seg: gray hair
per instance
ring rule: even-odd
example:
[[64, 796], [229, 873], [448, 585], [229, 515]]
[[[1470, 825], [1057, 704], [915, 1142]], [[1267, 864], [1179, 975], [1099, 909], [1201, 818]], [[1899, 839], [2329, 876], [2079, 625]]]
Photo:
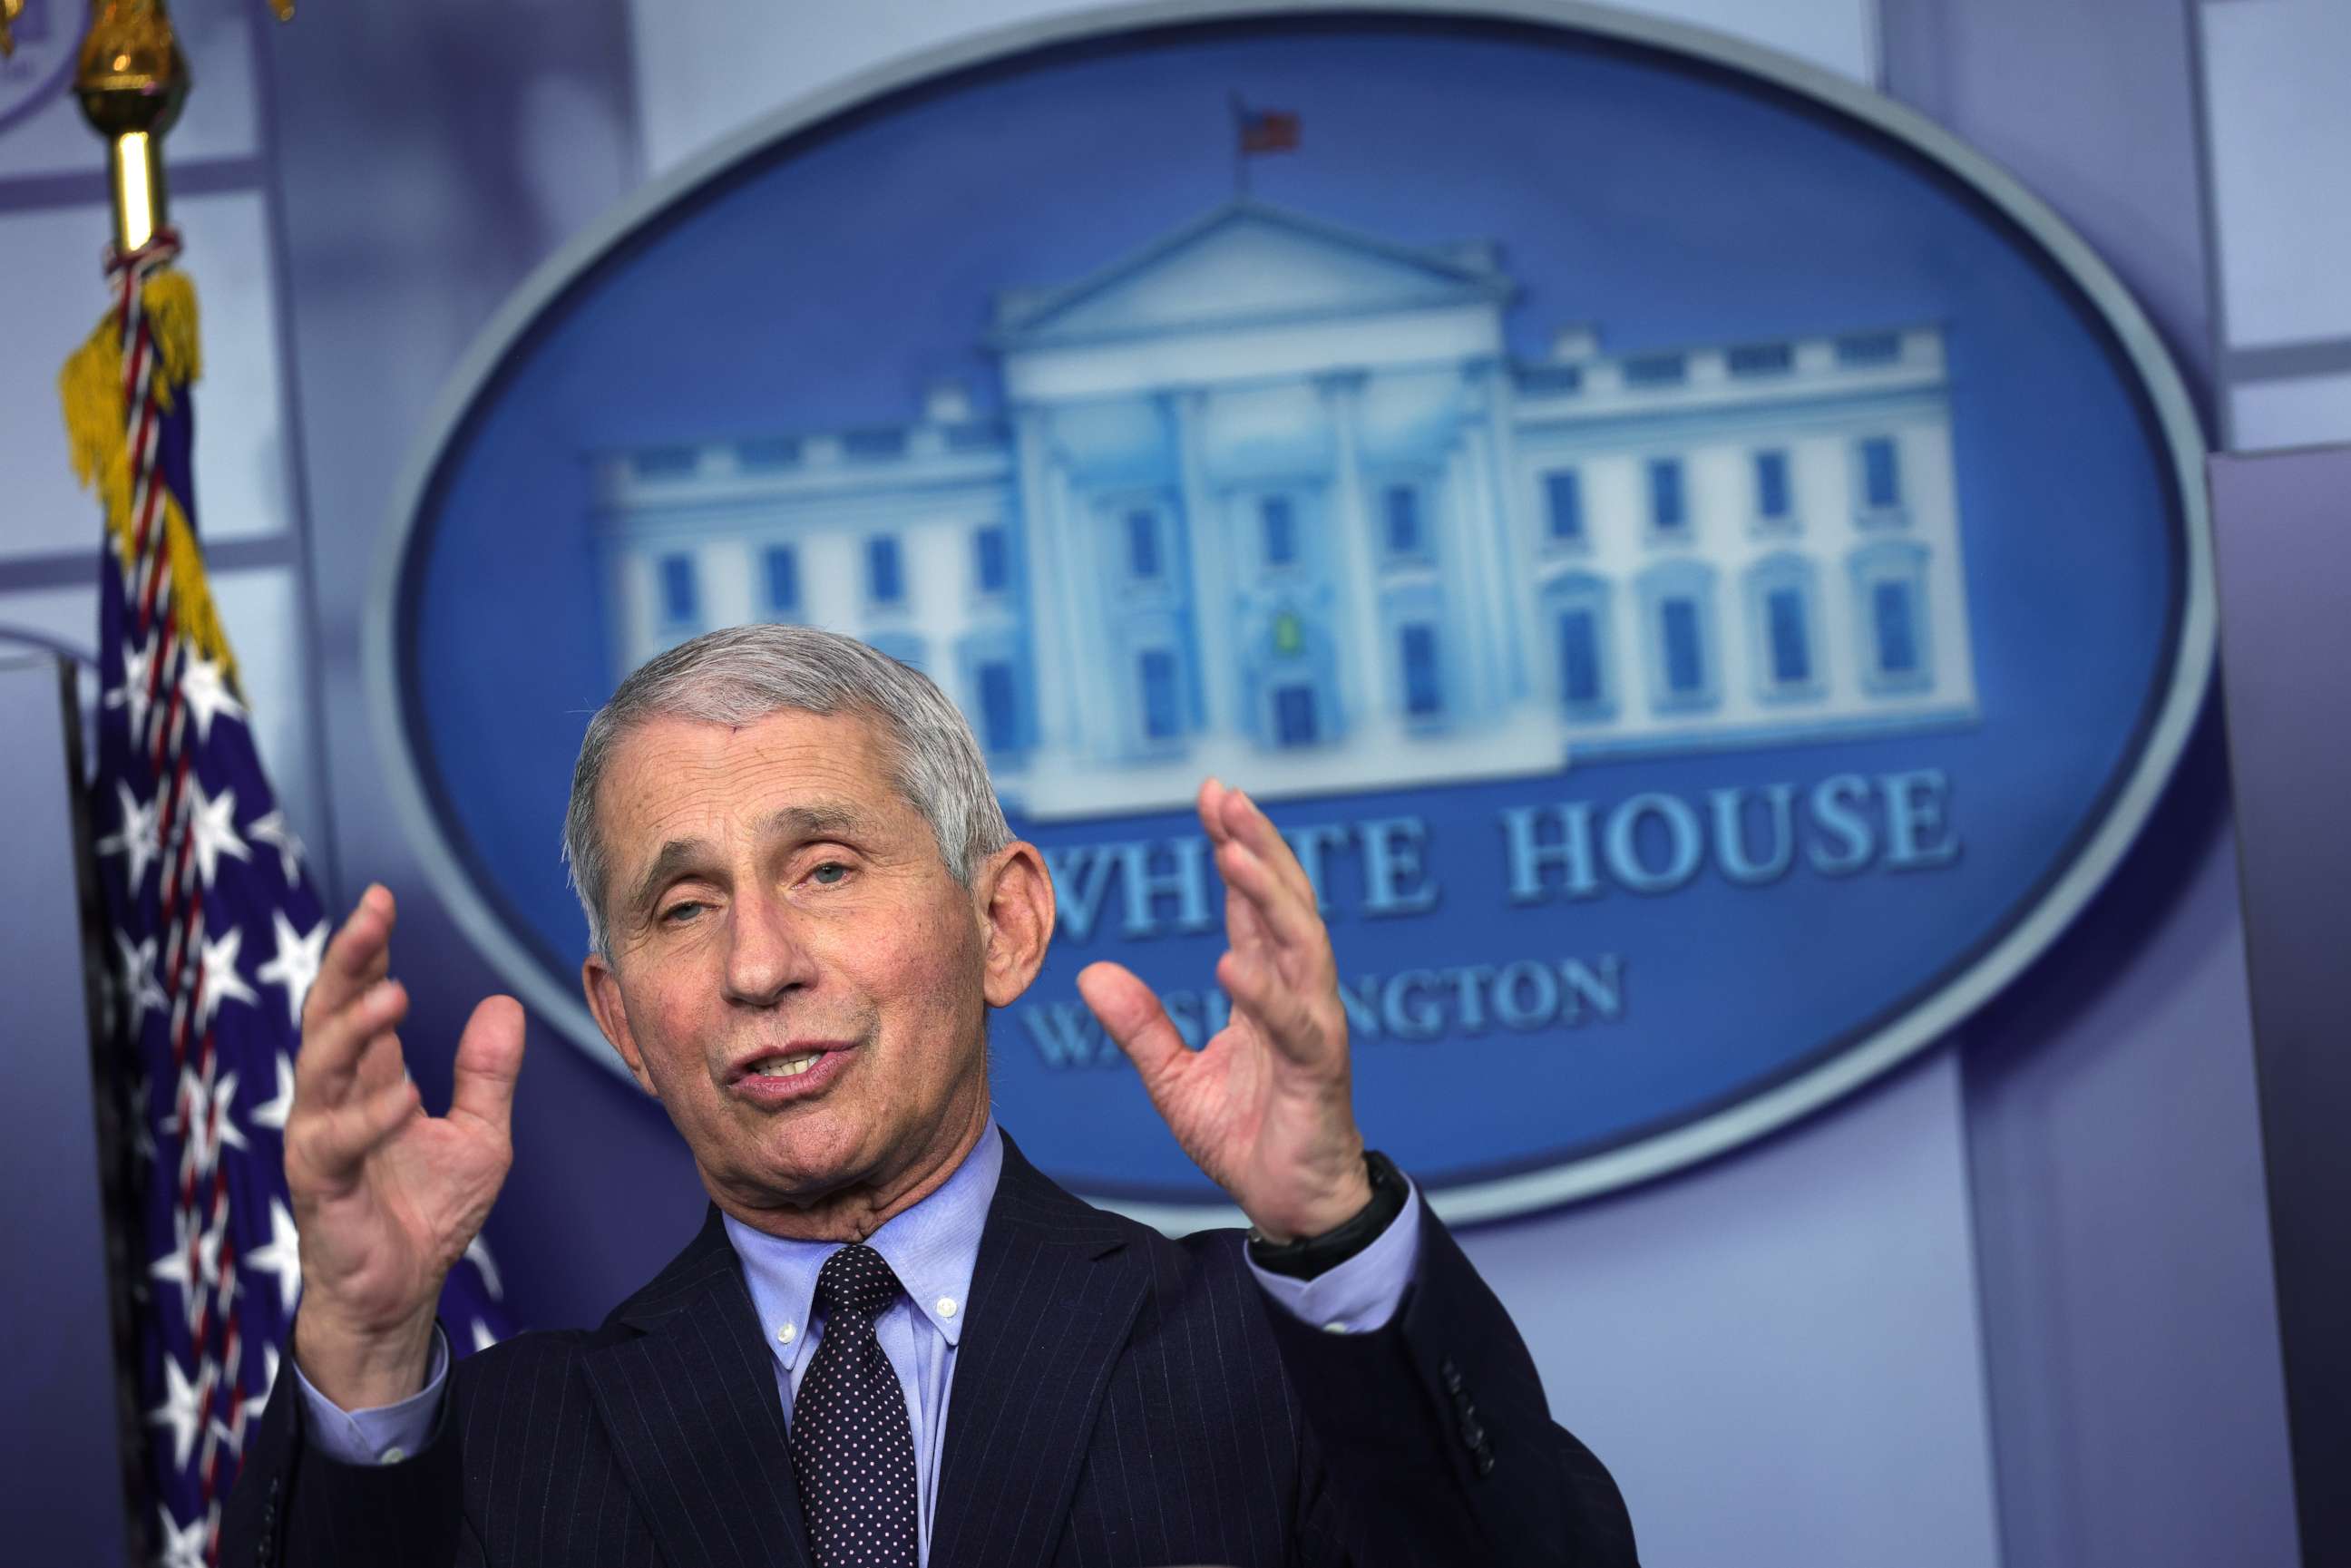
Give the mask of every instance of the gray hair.
[[1013, 841], [977, 740], [962, 713], [925, 674], [847, 636], [795, 624], [751, 624], [705, 633], [650, 660], [628, 676], [589, 724], [576, 763], [564, 829], [563, 858], [587, 918], [593, 952], [610, 956], [604, 905], [612, 867], [595, 822], [600, 785], [621, 742], [639, 727], [664, 716], [738, 727], [785, 710], [859, 716], [877, 724], [894, 756], [893, 782], [902, 795], [927, 821], [947, 871], [967, 888], [982, 862]]

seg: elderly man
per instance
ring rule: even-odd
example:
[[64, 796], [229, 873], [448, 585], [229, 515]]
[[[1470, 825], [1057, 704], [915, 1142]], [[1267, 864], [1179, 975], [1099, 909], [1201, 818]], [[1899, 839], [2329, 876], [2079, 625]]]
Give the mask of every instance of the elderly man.
[[1607, 1471], [1549, 1416], [1533, 1366], [1505, 1313], [1404, 1177], [1358, 1134], [1332, 955], [1308, 879], [1249, 799], [1210, 779], [1197, 802], [1227, 891], [1228, 1028], [1195, 1052], [1132, 972], [1095, 963], [1078, 985], [1183, 1146], [1254, 1226], [1173, 1240], [1070, 1197], [1030, 1166], [990, 1115], [986, 1023], [1037, 976], [1053, 927], [1054, 891], [1038, 850], [1011, 837], [964, 719], [927, 679], [852, 641], [801, 628], [758, 625], [702, 636], [637, 670], [589, 726], [573, 781], [565, 846], [592, 936], [582, 984], [603, 1034], [685, 1139], [713, 1205], [701, 1234], [597, 1331], [528, 1333], [456, 1364], [433, 1320], [442, 1280], [484, 1221], [504, 1176], [524, 1019], [511, 998], [484, 1000], [459, 1041], [449, 1114], [423, 1113], [394, 1037], [408, 998], [388, 974], [392, 900], [371, 887], [335, 937], [308, 1000], [286, 1150], [306, 1279], [289, 1376], [279, 1378], [226, 1518], [226, 1563], [891, 1564], [1631, 1563], [1631, 1528]]

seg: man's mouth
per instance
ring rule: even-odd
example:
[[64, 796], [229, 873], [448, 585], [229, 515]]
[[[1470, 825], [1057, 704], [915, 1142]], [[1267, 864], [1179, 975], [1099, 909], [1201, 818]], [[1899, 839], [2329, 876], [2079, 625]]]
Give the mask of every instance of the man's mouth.
[[807, 1094], [818, 1093], [843, 1071], [847, 1059], [854, 1053], [855, 1040], [821, 1041], [757, 1052], [732, 1066], [726, 1080], [732, 1090], [762, 1104], [781, 1104]]
[[746, 1075], [770, 1078], [779, 1078], [796, 1076], [808, 1071], [825, 1054], [820, 1051], [810, 1051], [788, 1056], [768, 1058], [753, 1063]]

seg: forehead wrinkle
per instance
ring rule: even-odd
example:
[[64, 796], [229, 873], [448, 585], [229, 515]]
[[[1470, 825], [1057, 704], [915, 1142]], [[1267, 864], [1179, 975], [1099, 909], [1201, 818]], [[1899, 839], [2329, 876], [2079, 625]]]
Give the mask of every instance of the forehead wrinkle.
[[759, 824], [762, 837], [786, 837], [798, 840], [868, 837], [874, 830], [871, 816], [852, 802], [828, 800], [784, 807], [769, 813]]

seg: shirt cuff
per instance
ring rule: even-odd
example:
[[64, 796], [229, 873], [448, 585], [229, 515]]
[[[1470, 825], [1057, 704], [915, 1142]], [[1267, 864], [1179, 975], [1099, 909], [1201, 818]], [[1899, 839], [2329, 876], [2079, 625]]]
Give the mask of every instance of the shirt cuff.
[[392, 1405], [346, 1412], [317, 1390], [296, 1364], [293, 1367], [304, 1406], [309, 1443], [330, 1458], [350, 1466], [394, 1464], [419, 1452], [430, 1438], [445, 1385], [450, 1361], [445, 1335], [436, 1322], [426, 1384], [419, 1393]]
[[1416, 1274], [1419, 1253], [1421, 1201], [1408, 1177], [1405, 1204], [1387, 1228], [1361, 1252], [1309, 1281], [1269, 1272], [1249, 1258], [1248, 1266], [1260, 1286], [1274, 1301], [1300, 1321], [1335, 1333], [1365, 1333], [1384, 1328], [1395, 1313]]

